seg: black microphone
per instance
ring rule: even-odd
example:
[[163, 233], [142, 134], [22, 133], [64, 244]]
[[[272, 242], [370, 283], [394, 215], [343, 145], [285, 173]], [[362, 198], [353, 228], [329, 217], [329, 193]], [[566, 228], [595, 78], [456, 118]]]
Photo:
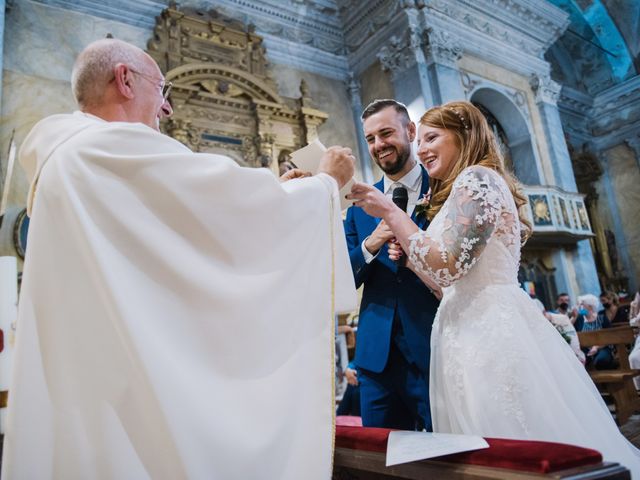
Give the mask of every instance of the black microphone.
[[395, 205], [405, 212], [406, 212], [408, 203], [408, 193], [407, 188], [401, 185], [395, 188], [392, 193], [392, 200]]
[[[392, 193], [392, 200], [395, 205], [403, 211], [406, 212], [408, 203], [408, 192], [405, 186], [397, 186]], [[405, 257], [403, 256], [396, 260], [396, 266], [404, 266], [405, 262]]]

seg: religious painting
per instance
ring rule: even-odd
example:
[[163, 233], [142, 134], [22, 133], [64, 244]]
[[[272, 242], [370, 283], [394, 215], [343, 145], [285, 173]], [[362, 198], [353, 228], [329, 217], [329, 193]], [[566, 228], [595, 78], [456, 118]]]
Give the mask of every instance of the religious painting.
[[589, 221], [586, 209], [584, 203], [581, 202], [576, 204], [580, 221], [581, 230], [590, 231]]
[[564, 199], [563, 198], [559, 198], [559, 203], [561, 215], [560, 217], [565, 227], [570, 228], [571, 228], [571, 226], [568, 213], [567, 212], [566, 203]]
[[574, 224], [576, 229], [580, 228], [580, 223], [577, 205], [576, 204], [575, 202], [571, 202], [570, 204], [572, 208], [573, 214]]
[[533, 215], [533, 221], [535, 226], [548, 226], [552, 225], [551, 211], [550, 211], [548, 199], [546, 195], [529, 194], [529, 200], [531, 207]]

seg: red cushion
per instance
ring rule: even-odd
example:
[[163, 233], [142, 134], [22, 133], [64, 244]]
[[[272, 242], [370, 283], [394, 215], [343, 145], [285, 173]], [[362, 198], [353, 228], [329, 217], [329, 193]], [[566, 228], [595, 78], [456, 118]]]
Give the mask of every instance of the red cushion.
[[[490, 447], [485, 449], [438, 457], [437, 460], [449, 462], [509, 469], [537, 473], [549, 473], [576, 467], [601, 463], [603, 458], [600, 453], [594, 450], [570, 445], [548, 442], [485, 438]], [[336, 447], [376, 452], [386, 453], [387, 440], [390, 429], [363, 427], [336, 426]]]

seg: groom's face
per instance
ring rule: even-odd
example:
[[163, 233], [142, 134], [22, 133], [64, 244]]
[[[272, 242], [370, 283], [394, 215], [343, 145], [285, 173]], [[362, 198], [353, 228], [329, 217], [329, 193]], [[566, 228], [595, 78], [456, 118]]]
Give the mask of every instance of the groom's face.
[[367, 117], [363, 122], [364, 133], [368, 146], [370, 155], [383, 172], [391, 176], [405, 173], [413, 166], [413, 162], [409, 162], [411, 155], [411, 143], [415, 137], [415, 124], [407, 119], [392, 107], [387, 107]]

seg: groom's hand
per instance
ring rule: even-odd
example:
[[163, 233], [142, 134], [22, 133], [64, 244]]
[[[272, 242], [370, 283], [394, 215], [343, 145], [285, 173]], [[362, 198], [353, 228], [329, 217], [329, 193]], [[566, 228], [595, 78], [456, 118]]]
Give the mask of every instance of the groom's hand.
[[318, 169], [318, 173], [326, 173], [335, 178], [340, 189], [354, 176], [354, 169], [355, 159], [350, 148], [335, 146], [331, 146], [324, 154], [320, 161]]
[[394, 238], [394, 234], [385, 222], [381, 221], [376, 228], [366, 240], [365, 239], [364, 245], [368, 252], [374, 255], [378, 252], [383, 245], [393, 238]]

